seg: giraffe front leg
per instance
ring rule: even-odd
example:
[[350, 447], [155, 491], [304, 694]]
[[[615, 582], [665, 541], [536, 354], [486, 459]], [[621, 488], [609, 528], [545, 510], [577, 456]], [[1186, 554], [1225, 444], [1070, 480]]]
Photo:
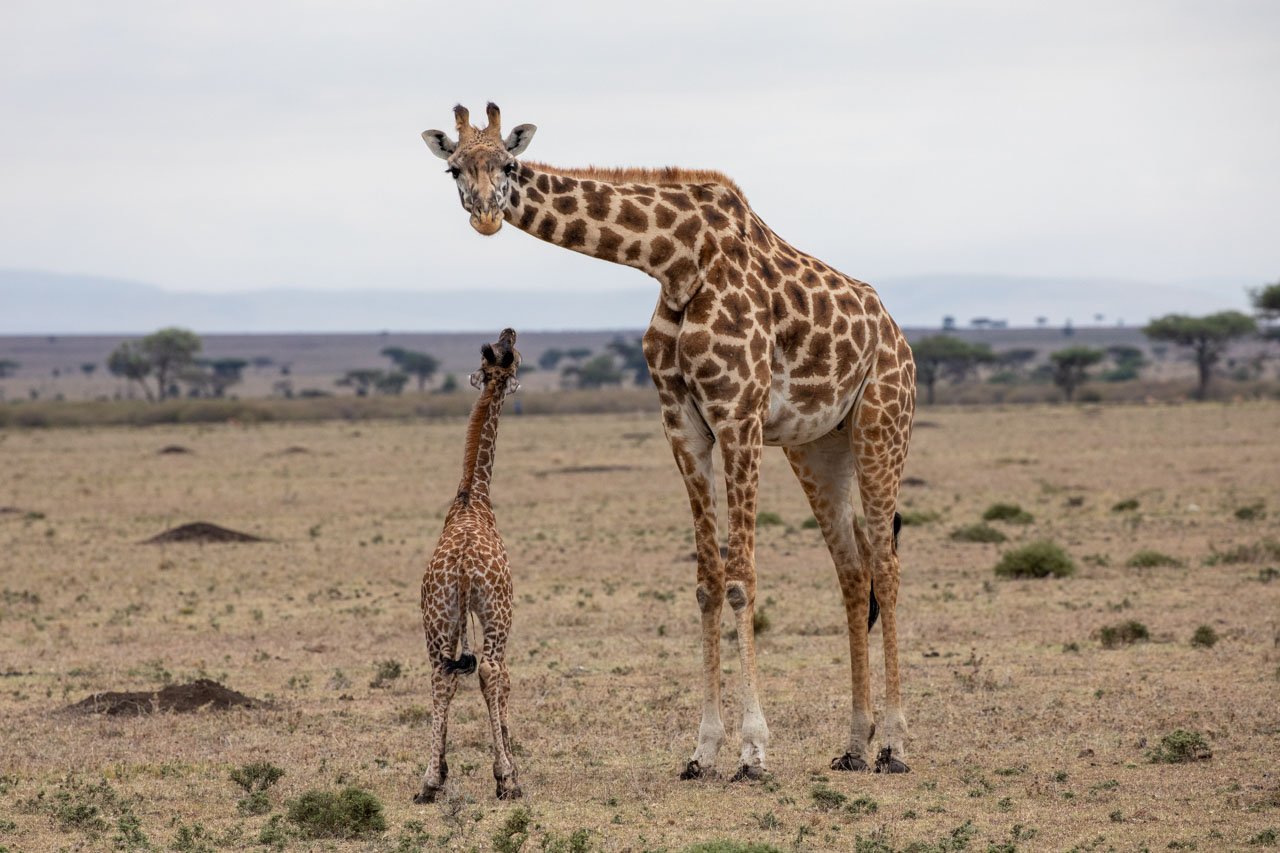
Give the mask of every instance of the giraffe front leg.
[[717, 434], [722, 449], [727, 487], [729, 526], [728, 560], [726, 566], [726, 597], [734, 613], [742, 678], [743, 719], [742, 724], [742, 745], [739, 768], [732, 780], [737, 781], [763, 778], [766, 772], [766, 750], [769, 732], [760, 704], [754, 644], [754, 613], [756, 582], [754, 545], [759, 467], [763, 446], [761, 421], [755, 418], [724, 425]]

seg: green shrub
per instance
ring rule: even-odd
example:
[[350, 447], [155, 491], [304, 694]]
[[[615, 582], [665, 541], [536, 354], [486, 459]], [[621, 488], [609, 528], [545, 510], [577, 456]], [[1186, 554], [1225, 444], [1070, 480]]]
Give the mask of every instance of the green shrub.
[[1134, 620], [1130, 620], [1109, 626], [1105, 626], [1100, 629], [1100, 640], [1103, 648], [1112, 649], [1122, 645], [1131, 645], [1137, 642], [1149, 640], [1150, 636], [1149, 631], [1145, 625]]
[[1266, 828], [1248, 839], [1248, 844], [1258, 846], [1276, 846], [1278, 839], [1276, 828]]
[[1136, 510], [1139, 506], [1139, 500], [1132, 498], [1119, 501], [1111, 507], [1111, 511], [1116, 513]]
[[1211, 648], [1218, 642], [1219, 637], [1215, 630], [1209, 625], [1200, 625], [1195, 630], [1190, 640], [1190, 644], [1194, 647], [1201, 648]]
[[720, 840], [716, 840], [694, 844], [683, 848], [679, 853], [783, 853], [782, 849], [773, 845], [761, 843]]
[[1126, 562], [1126, 566], [1139, 568], [1170, 567], [1178, 567], [1182, 565], [1181, 561], [1171, 556], [1152, 549], [1144, 549], [1132, 555]]
[[281, 824], [281, 815], [273, 815], [261, 829], [257, 837], [257, 844], [276, 848], [278, 850], [283, 850], [287, 842], [288, 837], [285, 829]]
[[997, 520], [1020, 524], [1029, 524], [1035, 519], [1031, 514], [1023, 510], [1018, 504], [1002, 503], [996, 503], [989, 506], [983, 513], [982, 518], [987, 521]]
[[757, 527], [773, 526], [781, 526], [786, 524], [783, 519], [778, 513], [765, 511], [757, 513], [756, 524]]
[[253, 762], [231, 770], [229, 778], [243, 788], [247, 794], [259, 791], [265, 791], [274, 785], [285, 774], [284, 770], [268, 762]]
[[1263, 502], [1260, 501], [1253, 504], [1239, 507], [1233, 512], [1236, 519], [1244, 521], [1251, 521], [1260, 520], [1266, 517], [1265, 506]]
[[376, 666], [375, 678], [371, 681], [369, 686], [373, 688], [380, 688], [388, 686], [391, 682], [399, 678], [403, 673], [403, 668], [401, 663], [392, 659], [388, 659], [377, 663]]
[[345, 839], [361, 837], [386, 830], [386, 822], [382, 812], [382, 805], [376, 796], [354, 786], [349, 786], [339, 793], [312, 789], [287, 804], [287, 818], [298, 826], [301, 835], [313, 838], [324, 837]]
[[868, 796], [863, 795], [855, 798], [848, 803], [845, 807], [846, 811], [854, 815], [873, 814], [878, 811], [878, 802]]
[[1212, 754], [1203, 736], [1198, 732], [1178, 729], [1162, 737], [1160, 746], [1147, 754], [1148, 759], [1155, 763], [1184, 763], [1211, 758]]
[[1222, 552], [1214, 550], [1205, 561], [1206, 565], [1253, 563], [1260, 563], [1271, 560], [1280, 560], [1280, 540], [1273, 538], [1268, 538], [1249, 545], [1239, 545]]
[[1278, 570], [1273, 567], [1263, 567], [1265, 568], [1259, 569], [1257, 579], [1262, 583], [1268, 583], [1280, 576], [1280, 570]]
[[949, 537], [954, 540], [968, 542], [996, 543], [1007, 541], [1007, 536], [1002, 532], [986, 524], [980, 523], [960, 527], [953, 530]]
[[814, 787], [811, 793], [812, 798], [819, 811], [832, 811], [841, 807], [847, 799], [846, 795], [821, 784]]
[[1063, 548], [1049, 541], [1037, 541], [1004, 554], [993, 570], [998, 577], [1013, 578], [1067, 577], [1075, 571], [1075, 565]]
[[518, 853], [529, 836], [529, 828], [531, 821], [531, 814], [528, 808], [518, 807], [509, 813], [503, 825], [492, 837], [493, 849], [499, 853]]
[[939, 513], [935, 511], [928, 511], [911, 510], [901, 513], [901, 521], [903, 526], [922, 525], [938, 521], [941, 517]]

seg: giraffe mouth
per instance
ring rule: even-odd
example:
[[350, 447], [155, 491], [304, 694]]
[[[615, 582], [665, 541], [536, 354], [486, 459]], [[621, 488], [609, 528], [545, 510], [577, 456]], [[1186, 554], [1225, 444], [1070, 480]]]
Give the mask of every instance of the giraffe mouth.
[[490, 236], [496, 233], [501, 229], [503, 222], [503, 218], [500, 214], [495, 216], [487, 216], [472, 214], [470, 218], [470, 224], [479, 233], [486, 236]]

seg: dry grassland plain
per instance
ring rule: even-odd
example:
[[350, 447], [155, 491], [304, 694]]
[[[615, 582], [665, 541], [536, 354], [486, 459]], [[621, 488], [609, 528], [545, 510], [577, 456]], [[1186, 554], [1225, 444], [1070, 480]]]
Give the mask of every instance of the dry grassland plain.
[[[1280, 404], [926, 409], [919, 414], [900, 505], [913, 522], [902, 534], [901, 648], [912, 773], [898, 776], [830, 772], [827, 764], [844, 749], [850, 707], [847, 633], [832, 564], [781, 452], [766, 451], [758, 508], [782, 522], [759, 527], [757, 601], [769, 624], [757, 637], [763, 704], [772, 734], [766, 782], [677, 781], [695, 742], [700, 715], [700, 652], [688, 503], [655, 415], [503, 416], [493, 493], [515, 576], [511, 719], [524, 802], [495, 801], [486, 712], [473, 676], [463, 684], [451, 710], [449, 798], [431, 806], [415, 805], [431, 723], [417, 588], [459, 477], [463, 420], [0, 431], [0, 751], [0, 846], [13, 851], [140, 849], [260, 849], [259, 837], [290, 850], [511, 850], [521, 840], [500, 831], [519, 807], [531, 814], [523, 849], [674, 850], [712, 839], [754, 841], [786, 850], [1257, 850], [1274, 841], [1280, 815], [1280, 555], [1265, 544], [1280, 537]], [[262, 709], [115, 717], [64, 710], [98, 690], [148, 690], [205, 676], [272, 705]], [[304, 839], [272, 817], [308, 789], [336, 790], [355, 784], [382, 799], [388, 830], [357, 840]], [[1041, 580], [998, 580], [991, 570], [1004, 551], [1040, 538], [1061, 543], [1077, 564], [1073, 577]], [[285, 770], [263, 815], [243, 814], [231, 770], [261, 760]], [[254, 544], [140, 544], [153, 535], [191, 520], [212, 522], [272, 540]], [[998, 502], [1018, 503], [1031, 523], [989, 522], [1010, 538], [1000, 545], [954, 541], [949, 534]], [[723, 656], [727, 742], [719, 769], [733, 771], [741, 678], [727, 617]], [[1181, 728], [1202, 733], [1213, 757], [1180, 765], [1150, 761], [1163, 736]], [[1149, 640], [1104, 649], [1100, 630], [1133, 619], [1148, 628]], [[872, 633], [873, 699], [881, 707], [880, 629]], [[1125, 563], [1148, 548], [1177, 564], [1133, 568]], [[1189, 642], [1201, 624], [1220, 637], [1210, 649]]]

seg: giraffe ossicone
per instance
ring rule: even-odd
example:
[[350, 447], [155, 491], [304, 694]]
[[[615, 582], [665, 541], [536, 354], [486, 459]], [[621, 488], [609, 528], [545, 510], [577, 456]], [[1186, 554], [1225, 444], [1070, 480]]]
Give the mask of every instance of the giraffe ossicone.
[[[482, 345], [482, 362], [471, 381], [482, 391], [472, 410], [466, 434], [462, 479], [446, 516], [444, 528], [422, 581], [421, 605], [431, 676], [433, 714], [430, 752], [421, 791], [413, 800], [420, 803], [433, 803], [442, 789], [449, 770], [445, 757], [449, 705], [458, 685], [459, 677], [477, 671], [488, 712], [495, 756], [493, 769], [498, 799], [512, 799], [522, 796], [512, 755], [508, 721], [509, 677], [505, 654], [512, 621], [513, 590], [508, 556], [498, 530], [489, 495], [499, 415], [506, 397], [518, 389], [516, 375], [520, 362], [514, 329], [505, 329], [495, 344]], [[467, 626], [469, 613], [475, 616], [483, 639], [478, 657], [469, 650]]]
[[[552, 245], [642, 270], [660, 282], [660, 294], [642, 345], [660, 399], [664, 427], [691, 503], [698, 560], [696, 598], [701, 615], [703, 704], [697, 745], [681, 776], [690, 779], [713, 772], [726, 734], [720, 712], [720, 626], [723, 602], [728, 599], [737, 631], [743, 698], [742, 744], [736, 779], [758, 778], [765, 770], [769, 733], [760, 703], [753, 626], [756, 586], [754, 543], [759, 467], [764, 445], [781, 446], [805, 492], [834, 562], [846, 610], [851, 663], [852, 709], [849, 739], [832, 769], [870, 769], [873, 724], [868, 641], [873, 586], [882, 628], [886, 691], [876, 768], [903, 773], [906, 731], [899, 677], [896, 606], [900, 575], [893, 519], [915, 408], [915, 368], [907, 341], [871, 287], [792, 247], [763, 223], [734, 182], [719, 172], [687, 169], [565, 168], [517, 159], [532, 139], [535, 127], [523, 124], [503, 139], [498, 107], [489, 104], [485, 129], [471, 126], [466, 108], [455, 107], [457, 140], [436, 129], [422, 135], [432, 152], [444, 159], [474, 230], [491, 236], [506, 222]], [[725, 560], [719, 551], [713, 456], [718, 445], [727, 487], [728, 545]], [[854, 522], [855, 485], [866, 521], [865, 529]]]

